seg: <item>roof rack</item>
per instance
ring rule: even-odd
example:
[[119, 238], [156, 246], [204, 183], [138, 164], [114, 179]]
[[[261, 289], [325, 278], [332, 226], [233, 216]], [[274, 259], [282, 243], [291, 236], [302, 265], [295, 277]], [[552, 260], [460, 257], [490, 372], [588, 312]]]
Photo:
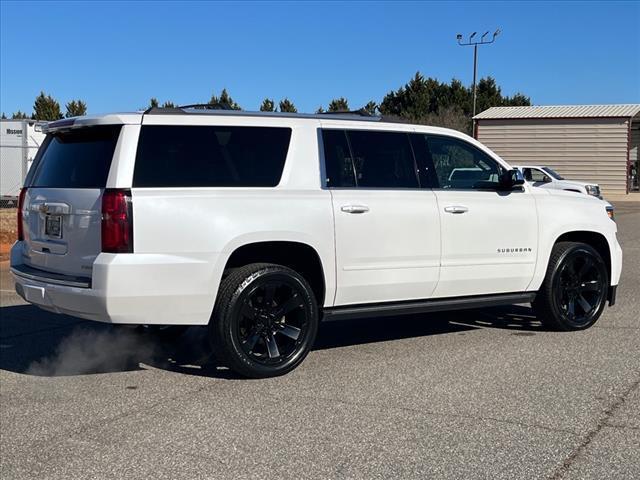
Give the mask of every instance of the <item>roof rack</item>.
[[319, 112], [319, 115], [357, 115], [365, 117], [378, 117], [378, 116], [368, 111], [363, 108], [356, 110], [347, 110], [333, 111]]
[[240, 110], [236, 110], [229, 108], [221, 108], [216, 104], [195, 104], [176, 107], [152, 107], [143, 112], [146, 115], [210, 115], [229, 116], [252, 117], [270, 117], [293, 118], [318, 119], [326, 120], [332, 117], [336, 120], [364, 121], [377, 122], [384, 120], [380, 116], [372, 115], [364, 110], [320, 113], [312, 113], [308, 114], [304, 113], [276, 112], [257, 112]]
[[160, 113], [164, 114], [177, 113], [187, 113], [183, 111], [186, 109], [213, 110], [223, 110], [227, 111], [234, 110], [230, 104], [226, 103], [216, 103], [214, 104], [208, 103], [206, 104], [197, 104], [183, 105], [175, 107], [151, 107], [143, 112], [146, 114]]
[[176, 108], [182, 109], [193, 108], [193, 109], [216, 110], [235, 110], [229, 103], [223, 102], [219, 102], [215, 103], [197, 104], [181, 105]]

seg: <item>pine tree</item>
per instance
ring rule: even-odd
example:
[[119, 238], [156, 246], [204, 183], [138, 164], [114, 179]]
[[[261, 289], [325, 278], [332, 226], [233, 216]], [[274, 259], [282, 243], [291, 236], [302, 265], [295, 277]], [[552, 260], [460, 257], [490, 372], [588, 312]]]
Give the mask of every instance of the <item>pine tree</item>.
[[297, 110], [295, 106], [288, 98], [284, 98], [279, 102], [279, 106], [280, 112], [284, 112], [297, 113]]
[[65, 116], [68, 118], [73, 117], [86, 115], [87, 111], [87, 107], [86, 103], [81, 100], [72, 100], [66, 104], [66, 112]]
[[153, 97], [150, 100], [148, 109], [149, 108], [158, 108], [159, 106], [159, 102], [157, 98]]
[[12, 118], [13, 119], [27, 119], [29, 118], [28, 115], [23, 112], [19, 110], [17, 112], [13, 113]]
[[262, 103], [260, 107], [260, 111], [267, 112], [274, 112], [275, 110], [275, 104], [273, 100], [268, 98], [265, 98]]
[[60, 105], [56, 100], [49, 95], [47, 95], [42, 91], [36, 99], [34, 105], [34, 113], [33, 118], [37, 120], [54, 121], [63, 118]]
[[348, 100], [343, 97], [339, 97], [341, 98], [334, 99], [329, 103], [328, 110], [330, 112], [344, 112], [349, 111]]
[[503, 106], [530, 106], [531, 102], [530, 98], [523, 94], [519, 92], [510, 97], [503, 97]]
[[176, 108], [176, 106], [173, 102], [169, 101], [166, 101], [162, 104], [162, 108]]
[[[379, 107], [380, 112], [384, 115], [408, 120], [417, 123], [421, 123], [458, 129], [467, 133], [471, 133], [472, 123], [470, 118], [473, 108], [473, 95], [472, 88], [465, 87], [459, 80], [453, 78], [449, 84], [440, 82], [436, 79], [424, 77], [417, 71], [413, 78], [406, 84], [395, 91], [389, 92], [384, 98]], [[493, 106], [512, 105], [531, 105], [530, 98], [521, 93], [516, 93], [513, 97], [503, 96], [500, 88], [492, 77], [485, 77], [478, 82], [477, 91], [476, 111], [480, 112]]]
[[3, 112], [2, 111], [1, 119], [7, 119], [7, 117], [5, 113]]
[[237, 110], [243, 110], [230, 96], [226, 89], [227, 88], [223, 88], [219, 97], [213, 94], [208, 104], [216, 108]]
[[374, 115], [376, 114], [376, 110], [378, 107], [377, 103], [374, 101], [369, 101], [362, 109], [370, 115]]

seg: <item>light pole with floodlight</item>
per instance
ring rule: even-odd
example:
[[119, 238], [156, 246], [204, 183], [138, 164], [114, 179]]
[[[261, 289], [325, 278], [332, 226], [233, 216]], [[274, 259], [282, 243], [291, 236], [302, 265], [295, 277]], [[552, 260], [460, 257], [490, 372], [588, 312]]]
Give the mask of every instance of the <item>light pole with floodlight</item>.
[[465, 43], [462, 42], [462, 34], [457, 34], [456, 38], [460, 46], [474, 46], [474, 55], [473, 78], [473, 117], [476, 113], [476, 87], [477, 65], [477, 50], [479, 45], [483, 45], [490, 44], [495, 42], [497, 36], [501, 33], [501, 29], [497, 29], [493, 34], [492, 39], [488, 41], [485, 40], [485, 38], [489, 33], [489, 31], [486, 32], [481, 36], [479, 41], [473, 41], [473, 38], [476, 36], [477, 32], [473, 32], [469, 37], [468, 41]]

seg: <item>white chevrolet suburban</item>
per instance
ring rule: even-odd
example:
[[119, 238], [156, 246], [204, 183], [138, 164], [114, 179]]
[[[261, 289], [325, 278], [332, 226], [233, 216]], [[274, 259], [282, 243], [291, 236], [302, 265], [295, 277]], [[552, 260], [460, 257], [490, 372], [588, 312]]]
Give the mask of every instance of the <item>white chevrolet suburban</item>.
[[98, 321], [134, 325], [208, 325], [215, 354], [232, 369], [247, 377], [265, 377], [283, 374], [299, 366], [313, 345], [319, 321], [522, 303], [532, 303], [539, 320], [550, 328], [569, 330], [587, 329], [597, 321], [607, 303], [613, 305], [623, 257], [616, 236], [616, 225], [600, 199], [526, 185], [521, 174], [486, 147], [460, 132], [440, 128], [387, 122], [380, 118], [353, 114], [308, 115], [180, 108], [60, 120], [47, 125], [47, 136], [29, 172], [19, 198], [19, 238], [11, 250], [11, 268], [17, 291], [25, 300], [47, 310]]

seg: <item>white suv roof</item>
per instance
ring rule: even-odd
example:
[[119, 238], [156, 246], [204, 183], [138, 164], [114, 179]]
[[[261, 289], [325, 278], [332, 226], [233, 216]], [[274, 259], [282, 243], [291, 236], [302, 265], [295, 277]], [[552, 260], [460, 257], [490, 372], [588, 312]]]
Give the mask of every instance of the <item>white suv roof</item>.
[[321, 121], [323, 125], [337, 125], [348, 123], [351, 127], [355, 126], [375, 129], [412, 130], [436, 134], [442, 134], [466, 138], [468, 141], [470, 137], [456, 130], [438, 127], [414, 124], [399, 119], [373, 115], [369, 115], [364, 112], [336, 112], [314, 113], [264, 112], [202, 108], [194, 106], [167, 108], [154, 107], [145, 111], [116, 113], [67, 118], [50, 122], [43, 127], [43, 131], [47, 132], [65, 128], [73, 128], [92, 125], [125, 124], [141, 124], [143, 116], [199, 116], [234, 117], [275, 119], [279, 118], [295, 120], [306, 120]]

